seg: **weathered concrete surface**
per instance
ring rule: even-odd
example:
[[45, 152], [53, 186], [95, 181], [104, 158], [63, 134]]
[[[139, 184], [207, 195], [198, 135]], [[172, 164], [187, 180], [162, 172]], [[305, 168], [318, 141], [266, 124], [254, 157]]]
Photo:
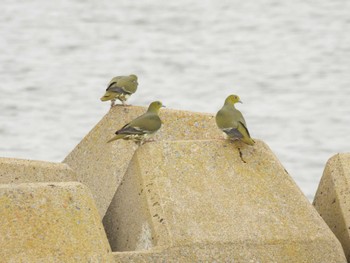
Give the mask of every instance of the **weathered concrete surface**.
[[338, 238], [342, 245], [349, 263], [350, 261], [350, 153], [345, 153], [343, 154], [337, 154], [328, 160], [321, 180], [313, 202], [314, 206], [328, 225], [329, 227]]
[[[142, 262], [146, 263], [151, 262], [182, 262], [186, 263], [197, 262], [222, 262], [245, 263], [249, 262], [254, 263], [262, 263], [266, 262], [271, 263], [318, 263], [347, 263], [344, 257], [338, 257], [338, 261], [327, 261], [333, 257], [321, 258], [320, 256], [312, 258], [307, 250], [319, 250], [321, 246], [329, 246], [329, 241], [321, 241], [312, 243], [304, 247], [300, 244], [296, 249], [286, 249], [285, 244], [275, 243], [265, 244], [250, 242], [240, 243], [238, 242], [234, 244], [230, 243], [196, 243], [189, 245], [185, 245], [177, 247], [170, 247], [165, 248], [159, 247], [146, 251], [122, 252], [113, 252], [114, 262], [119, 263], [123, 263]], [[308, 258], [301, 262], [300, 258]]]
[[115, 262], [197, 262], [201, 261], [262, 262], [347, 262], [339, 242], [287, 173], [269, 148], [258, 139], [254, 148], [238, 142], [232, 143], [222, 140], [206, 140], [204, 141], [182, 141], [149, 143], [142, 146], [136, 151], [124, 178], [107, 212], [103, 222], [113, 251], [131, 251], [114, 253]]
[[63, 183], [45, 183], [0, 185], [0, 262], [112, 262], [112, 256], [108, 242], [90, 191], [80, 183], [74, 182], [67, 182]]
[[[107, 144], [106, 142], [113, 136], [115, 131], [146, 111], [146, 107], [134, 107], [136, 106], [124, 107], [116, 106], [109, 111], [104, 117], [63, 161], [77, 172], [79, 180], [90, 187], [96, 201], [101, 217], [103, 217], [108, 207], [137, 147], [133, 142], [121, 140]], [[222, 134], [216, 126], [213, 115], [200, 113], [174, 110], [162, 109], [160, 115], [163, 122], [162, 128], [154, 137], [155, 140], [181, 140], [204, 139], [222, 138]]]
[[66, 164], [60, 163], [56, 163], [40, 161], [27, 160], [11, 158], [0, 158], [0, 184], [13, 184], [35, 182], [53, 182], [76, 181], [77, 179], [75, 172]]

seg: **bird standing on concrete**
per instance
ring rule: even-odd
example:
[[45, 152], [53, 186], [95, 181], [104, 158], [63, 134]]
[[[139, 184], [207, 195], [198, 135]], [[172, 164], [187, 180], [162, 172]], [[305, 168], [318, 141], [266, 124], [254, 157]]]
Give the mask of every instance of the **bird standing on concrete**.
[[249, 145], [254, 145], [255, 141], [251, 138], [244, 118], [240, 111], [235, 108], [234, 103], [241, 103], [239, 96], [235, 95], [231, 95], [227, 97], [223, 106], [216, 114], [216, 122], [218, 127], [224, 132], [228, 135], [228, 137], [234, 140], [240, 140]]
[[132, 94], [136, 92], [138, 86], [137, 77], [136, 75], [131, 75], [127, 76], [119, 76], [112, 78], [112, 79], [109, 83], [105, 93], [101, 98], [101, 101], [106, 101], [111, 100], [111, 106], [112, 108], [115, 104], [116, 99], [120, 100], [122, 102], [123, 106], [126, 106], [126, 101]]
[[116, 134], [113, 138], [108, 141], [108, 143], [118, 139], [131, 140], [140, 145], [146, 142], [146, 139], [155, 134], [161, 127], [162, 122], [158, 114], [161, 107], [164, 107], [160, 101], [153, 101], [149, 106], [147, 112], [140, 116], [124, 126], [119, 130], [114, 134]]

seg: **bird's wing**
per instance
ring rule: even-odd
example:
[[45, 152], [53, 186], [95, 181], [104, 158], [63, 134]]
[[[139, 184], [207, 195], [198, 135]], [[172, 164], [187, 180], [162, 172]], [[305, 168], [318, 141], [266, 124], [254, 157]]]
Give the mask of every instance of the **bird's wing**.
[[131, 94], [137, 91], [138, 82], [130, 77], [131, 76], [126, 76], [124, 77], [119, 79], [117, 83], [118, 86], [122, 88], [123, 88], [124, 91], [129, 93]]
[[125, 127], [121, 129], [116, 132], [115, 134], [119, 134], [134, 135], [142, 135], [147, 133], [148, 131], [145, 130], [139, 127], [127, 126], [123, 126]]
[[247, 126], [244, 118], [242, 114], [239, 110], [235, 109], [233, 111], [233, 120], [236, 122], [241, 122], [245, 127]]
[[114, 86], [109, 86], [107, 89], [107, 91], [116, 92], [116, 93], [125, 94], [132, 94], [128, 92], [122, 87], [119, 87], [115, 85], [112, 84], [116, 84], [115, 83], [111, 84]]
[[107, 88], [106, 91], [110, 91], [119, 92], [118, 90], [110, 90], [115, 87], [120, 88], [117, 84], [118, 82], [122, 77], [123, 76], [118, 76], [113, 78], [112, 79], [109, 83]]
[[250, 138], [250, 135], [248, 130], [246, 126], [243, 122], [238, 122], [238, 125], [237, 130], [244, 136], [242, 137], [246, 137]]
[[151, 133], [157, 131], [161, 126], [161, 122], [159, 116], [155, 114], [149, 114], [145, 113], [124, 126], [123, 128], [116, 132], [116, 134], [142, 134]]

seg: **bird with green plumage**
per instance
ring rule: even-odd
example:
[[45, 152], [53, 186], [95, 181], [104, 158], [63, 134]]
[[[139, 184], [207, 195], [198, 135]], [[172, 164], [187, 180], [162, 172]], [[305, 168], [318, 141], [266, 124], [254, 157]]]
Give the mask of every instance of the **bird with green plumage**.
[[115, 136], [108, 141], [107, 143], [117, 140], [122, 139], [127, 140], [131, 140], [140, 145], [150, 140], [147, 140], [152, 136], [161, 128], [162, 122], [159, 116], [159, 111], [161, 107], [164, 107], [161, 101], [153, 101], [149, 106], [146, 112], [142, 115], [133, 120], [129, 123], [124, 126], [119, 130], [115, 132]]
[[105, 93], [100, 99], [102, 100], [100, 101], [106, 101], [110, 100], [111, 102], [111, 107], [115, 106], [115, 102], [117, 99], [121, 101], [123, 106], [126, 106], [126, 101], [132, 94], [136, 92], [138, 85], [137, 79], [138, 81], [138, 79], [136, 75], [132, 74], [133, 75], [125, 76], [119, 76], [112, 78], [112, 79], [109, 83]]
[[227, 134], [228, 138], [235, 140], [239, 140], [251, 146], [255, 144], [255, 142], [250, 136], [247, 126], [246, 122], [241, 112], [235, 108], [235, 103], [242, 103], [238, 95], [229, 95], [226, 99], [224, 104], [222, 108], [217, 112], [216, 117], [216, 121], [217, 125], [223, 132]]

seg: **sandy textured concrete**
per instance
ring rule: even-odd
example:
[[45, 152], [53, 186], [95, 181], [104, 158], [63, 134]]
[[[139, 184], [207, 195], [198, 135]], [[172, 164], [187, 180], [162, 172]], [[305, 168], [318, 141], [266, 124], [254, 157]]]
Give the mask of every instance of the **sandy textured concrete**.
[[0, 185], [0, 262], [111, 262], [112, 255], [100, 218], [90, 191], [80, 183], [74, 182], [66, 182], [64, 183], [41, 183], [8, 185], [4, 184]]
[[327, 163], [317, 191], [314, 200], [313, 204], [322, 217], [340, 241], [343, 247], [348, 260], [350, 263], [350, 153], [345, 153], [343, 154], [338, 154], [329, 159]]
[[[127, 107], [116, 106], [109, 111], [104, 117], [63, 161], [78, 173], [79, 180], [90, 187], [96, 201], [101, 217], [103, 217], [108, 207], [137, 147], [133, 142], [121, 140], [108, 144], [105, 142], [113, 137], [115, 131], [146, 111], [146, 108], [133, 106]], [[204, 139], [222, 138], [222, 134], [216, 126], [213, 115], [207, 114], [183, 111], [165, 109], [161, 109], [160, 116], [163, 122], [162, 128], [154, 137], [155, 140], [181, 140]]]
[[76, 181], [77, 177], [75, 173], [67, 164], [28, 160], [19, 159], [11, 158], [0, 158], [0, 184], [13, 184], [35, 182], [53, 182]]
[[[202, 262], [208, 262], [259, 263], [332, 263], [347, 263], [344, 257], [329, 257], [323, 258], [320, 256], [314, 257], [310, 257], [307, 250], [318, 250], [322, 246], [329, 246], [329, 241], [312, 242], [303, 248], [300, 243], [295, 249], [286, 249], [284, 244], [264, 244], [251, 242], [239, 243], [197, 243], [175, 247], [156, 248], [146, 251], [124, 252], [113, 252], [114, 260], [115, 263], [152, 262], [179, 262], [183, 263]], [[299, 261], [302, 257], [306, 261]], [[296, 256], [294, 255], [301, 253], [301, 255]], [[328, 261], [330, 260], [339, 260], [337, 261]]]
[[342, 247], [328, 227], [299, 189], [269, 148], [258, 139], [254, 148], [238, 142], [232, 143], [222, 140], [156, 142], [143, 145], [137, 150], [122, 182], [103, 221], [113, 251], [131, 251], [114, 253], [115, 262], [197, 262], [201, 261], [262, 262], [346, 262]]

